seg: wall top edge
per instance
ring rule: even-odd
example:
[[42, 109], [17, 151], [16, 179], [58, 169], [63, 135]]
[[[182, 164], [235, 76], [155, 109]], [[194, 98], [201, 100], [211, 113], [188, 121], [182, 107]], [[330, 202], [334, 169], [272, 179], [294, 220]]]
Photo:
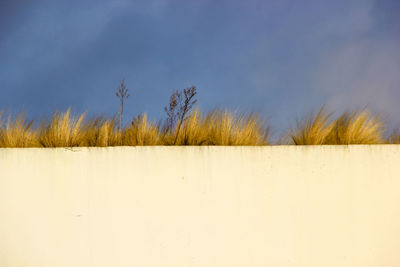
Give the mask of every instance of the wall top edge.
[[273, 150], [277, 149], [304, 150], [314, 150], [327, 149], [332, 150], [355, 149], [383, 149], [381, 148], [390, 149], [400, 149], [400, 144], [376, 144], [372, 145], [357, 144], [353, 145], [278, 145], [256, 146], [120, 146], [98, 147], [51, 147], [41, 148], [37, 147], [17, 148], [8, 147], [4, 148], [0, 148], [0, 151], [13, 150], [39, 150], [47, 151], [52, 150], [73, 151], [71, 152], [77, 151], [108, 150], [112, 151], [119, 150], [169, 150], [173, 151], [178, 150]]

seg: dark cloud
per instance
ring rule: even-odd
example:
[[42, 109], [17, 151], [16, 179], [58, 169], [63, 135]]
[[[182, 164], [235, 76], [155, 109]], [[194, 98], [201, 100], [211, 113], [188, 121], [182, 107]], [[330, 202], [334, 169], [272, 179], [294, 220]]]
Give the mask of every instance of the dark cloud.
[[284, 128], [289, 120], [328, 101], [334, 109], [347, 105], [370, 104], [377, 109], [393, 113], [400, 113], [393, 101], [399, 97], [396, 87], [399, 81], [397, 77], [399, 48], [397, 31], [399, 19], [395, 16], [399, 1], [311, 1], [306, 5], [296, 1], [192, 1], [168, 0], [134, 1], [126, 0], [104, 1], [1, 1], [0, 32], [0, 107], [15, 111], [23, 107], [32, 114], [38, 115], [71, 106], [77, 111], [88, 110], [95, 113], [114, 113], [117, 105], [113, 92], [122, 78], [126, 79], [132, 95], [127, 106], [127, 118], [144, 110], [157, 119], [161, 116], [171, 90], [197, 85], [199, 89], [198, 99], [201, 107], [208, 109], [216, 106], [260, 111], [273, 119], [278, 128]]
[[400, 1], [396, 0], [380, 0], [376, 1], [372, 12], [375, 17], [377, 21], [376, 25], [380, 30], [387, 31], [393, 31], [400, 34]]
[[43, 1], [17, 0], [2, 0], [0, 3], [0, 41], [8, 37], [6, 36], [15, 30], [29, 18], [32, 14], [32, 8], [43, 3]]

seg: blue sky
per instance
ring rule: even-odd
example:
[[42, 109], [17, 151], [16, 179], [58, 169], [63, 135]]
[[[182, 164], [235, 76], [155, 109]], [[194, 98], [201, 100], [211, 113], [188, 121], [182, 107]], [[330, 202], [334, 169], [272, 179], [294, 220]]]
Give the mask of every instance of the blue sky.
[[163, 108], [168, 102], [171, 91], [196, 85], [198, 89], [198, 105], [204, 112], [217, 106], [240, 111], [258, 111], [278, 131], [286, 129], [299, 117], [326, 104], [329, 109], [339, 112], [345, 109], [367, 107], [386, 116], [392, 125], [400, 127], [400, 0], [337, 0], [333, 1], [311, 0], [273, 1], [245, 0], [117, 0], [113, 1], [79, 0], [36, 1], [28, 0], [0, 0], [0, 109], [13, 112], [23, 110], [31, 116], [38, 117], [71, 107], [74, 112], [86, 111], [90, 114], [115, 114], [119, 104], [113, 92], [124, 77], [131, 96], [127, 102], [125, 115], [128, 119], [142, 112], [147, 112], [151, 118], [158, 120], [164, 117]]

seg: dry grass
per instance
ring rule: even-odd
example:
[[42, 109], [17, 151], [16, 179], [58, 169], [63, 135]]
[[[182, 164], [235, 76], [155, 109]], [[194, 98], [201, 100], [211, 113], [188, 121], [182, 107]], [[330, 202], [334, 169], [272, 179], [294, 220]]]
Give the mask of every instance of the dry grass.
[[400, 144], [400, 131], [398, 130], [394, 130], [385, 141], [385, 143], [390, 144]]
[[214, 110], [205, 115], [201, 114], [198, 109], [195, 109], [185, 120], [182, 124], [182, 129], [179, 130], [176, 126], [172, 131], [163, 134], [162, 139], [162, 143], [168, 145], [174, 144], [175, 137], [177, 136], [176, 145], [212, 145], [235, 146], [241, 145], [245, 146], [254, 145], [265, 145], [269, 144], [269, 128], [260, 120], [258, 115], [254, 114], [242, 114], [238, 115], [233, 112], [229, 112], [225, 110]]
[[39, 146], [38, 139], [38, 133], [32, 130], [33, 121], [27, 121], [25, 115], [22, 113], [18, 114], [16, 118], [13, 121], [10, 115], [7, 121], [4, 126], [4, 122], [1, 118], [1, 112], [0, 114], [0, 131], [0, 147], [34, 147]]
[[123, 136], [123, 145], [130, 146], [160, 145], [160, 127], [157, 125], [147, 120], [147, 114], [136, 116], [130, 124], [125, 130]]
[[82, 132], [80, 146], [100, 147], [115, 146], [121, 145], [122, 137], [121, 133], [118, 129], [118, 123], [116, 118], [109, 119], [105, 119], [104, 116], [98, 116], [84, 122], [82, 126], [81, 131]]
[[84, 139], [84, 131], [82, 131], [80, 127], [85, 116], [85, 114], [80, 115], [78, 118], [75, 118], [70, 115], [70, 108], [65, 113], [55, 112], [50, 122], [42, 122], [40, 125], [38, 130], [39, 134], [39, 143], [44, 147], [68, 147], [81, 146]]
[[332, 115], [331, 113], [326, 113], [325, 109], [321, 108], [316, 114], [311, 114], [307, 117], [301, 121], [297, 121], [296, 125], [296, 129], [290, 131], [289, 136], [293, 144], [298, 145], [320, 145], [325, 144], [328, 137], [333, 128], [333, 123], [328, 121]]
[[371, 113], [365, 110], [355, 112], [345, 112], [334, 122], [334, 126], [326, 140], [326, 144], [380, 144], [384, 142], [383, 133], [384, 135], [385, 125], [383, 119], [377, 116], [372, 115]]
[[[203, 114], [197, 109], [193, 110], [181, 123], [177, 122], [172, 130], [148, 120], [146, 114], [137, 116], [121, 131], [118, 126], [118, 119], [99, 116], [87, 119], [84, 114], [72, 115], [70, 110], [63, 112], [55, 112], [49, 121], [42, 120], [36, 128], [33, 121], [28, 121], [22, 112], [14, 117], [10, 116], [3, 120], [0, 112], [0, 147], [69, 147], [80, 146], [91, 147], [160, 145], [216, 145], [235, 146], [270, 145], [270, 131], [265, 122], [261, 120], [258, 114], [240, 114], [219, 109]], [[395, 131], [389, 137], [384, 138], [385, 125], [383, 119], [365, 110], [354, 112], [346, 112], [335, 118], [322, 107], [318, 112], [310, 115], [297, 123], [295, 128], [286, 135], [285, 143], [297, 145], [329, 145], [352, 144], [381, 144], [385, 143], [400, 144], [400, 131]]]
[[186, 117], [182, 123], [177, 123], [174, 129], [166, 130], [158, 124], [148, 121], [146, 114], [140, 115], [133, 119], [131, 123], [121, 131], [118, 126], [117, 118], [107, 119], [102, 116], [86, 119], [84, 114], [72, 116], [69, 108], [65, 113], [55, 112], [50, 121], [41, 121], [36, 129], [32, 129], [33, 121], [27, 122], [24, 116], [20, 115], [14, 120], [9, 119], [5, 125], [2, 121], [0, 127], [0, 147], [62, 147], [91, 146], [101, 147], [112, 146], [176, 145], [268, 145], [268, 130], [255, 114], [239, 115], [227, 111], [215, 110], [204, 115], [196, 109]]
[[206, 115], [204, 126], [208, 128], [209, 144], [214, 145], [267, 145], [269, 142], [269, 128], [260, 120], [258, 115], [251, 113], [247, 115], [245, 114], [238, 114], [226, 111], [216, 110]]
[[302, 121], [297, 123], [297, 127], [289, 133], [292, 143], [296, 145], [337, 145], [360, 144], [380, 144], [384, 143], [384, 139], [385, 123], [381, 117], [372, 115], [369, 111], [365, 110], [350, 112], [345, 112], [335, 120], [330, 120], [332, 116], [332, 113], [327, 113], [322, 107], [317, 114], [309, 116]]

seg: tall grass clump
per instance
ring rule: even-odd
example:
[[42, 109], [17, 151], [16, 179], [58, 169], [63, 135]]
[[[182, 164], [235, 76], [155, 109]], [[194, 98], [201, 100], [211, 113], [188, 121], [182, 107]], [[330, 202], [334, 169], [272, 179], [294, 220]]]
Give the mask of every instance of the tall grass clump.
[[216, 110], [207, 114], [205, 121], [205, 128], [207, 129], [210, 142], [209, 145], [267, 145], [269, 142], [269, 127], [266, 127], [264, 122], [260, 120], [259, 115], [254, 113], [246, 114], [238, 114], [235, 112], [230, 112], [226, 110]]
[[50, 122], [44, 122], [42, 121], [38, 129], [39, 133], [39, 141], [42, 147], [68, 147], [81, 146], [84, 142], [84, 131], [80, 128], [86, 114], [82, 114], [78, 117], [71, 116], [69, 108], [65, 113], [55, 112], [51, 118]]
[[160, 136], [160, 142], [164, 145], [201, 145], [205, 143], [207, 138], [204, 134], [203, 129], [204, 125], [202, 116], [196, 107], [196, 109], [189, 113], [183, 121], [179, 123], [170, 123], [172, 118], [168, 118], [165, 124], [161, 129]]
[[182, 129], [180, 134], [178, 136], [177, 130], [173, 131], [173, 136], [177, 136], [177, 144], [182, 145], [208, 145], [210, 142], [210, 137], [208, 132], [206, 128], [207, 124], [205, 121], [204, 117], [201, 113], [197, 107], [189, 115], [184, 122]]
[[389, 135], [385, 141], [385, 143], [392, 144], [400, 144], [400, 131], [396, 129], [397, 130], [395, 130]]
[[123, 139], [123, 144], [127, 146], [136, 146], [153, 145], [157, 145], [161, 143], [159, 143], [160, 137], [160, 129], [159, 125], [157, 125], [147, 120], [147, 114], [140, 114], [132, 120], [129, 126], [127, 126], [124, 132]]
[[306, 117], [303, 121], [297, 123], [296, 129], [289, 132], [289, 134], [292, 144], [299, 145], [337, 145], [360, 144], [380, 144], [384, 142], [383, 136], [385, 128], [385, 123], [381, 117], [372, 115], [369, 111], [365, 110], [349, 112], [345, 112], [340, 116], [331, 122], [330, 119], [333, 113], [326, 113], [322, 107], [317, 114]]
[[385, 125], [383, 119], [378, 116], [372, 115], [369, 111], [365, 110], [360, 110], [362, 111], [345, 112], [335, 120], [334, 125], [329, 135], [326, 140], [325, 144], [336, 144], [340, 145], [357, 144], [380, 144], [384, 142], [383, 133], [384, 135]]
[[83, 122], [81, 129], [80, 127], [82, 133], [81, 138], [80, 146], [98, 147], [117, 146], [121, 145], [123, 135], [118, 126], [118, 123], [116, 117], [107, 119], [103, 116], [98, 116]]
[[32, 129], [33, 120], [27, 121], [25, 116], [23, 113], [19, 113], [14, 120], [12, 118], [10, 114], [7, 121], [4, 125], [4, 121], [1, 118], [1, 112], [0, 114], [0, 147], [34, 147], [39, 146], [38, 137], [38, 133]]
[[312, 113], [307, 117], [300, 121], [298, 120], [296, 123], [296, 128], [290, 131], [289, 136], [292, 144], [297, 145], [320, 145], [325, 144], [328, 137], [333, 127], [333, 123], [329, 121], [333, 113], [327, 113], [323, 106], [316, 114]]
[[184, 121], [180, 129], [176, 126], [172, 131], [165, 133], [162, 137], [162, 143], [169, 145], [228, 145], [267, 145], [269, 142], [269, 129], [259, 118], [258, 114], [244, 114], [238, 115], [234, 112], [230, 112], [226, 110], [214, 110], [204, 115], [196, 108]]

